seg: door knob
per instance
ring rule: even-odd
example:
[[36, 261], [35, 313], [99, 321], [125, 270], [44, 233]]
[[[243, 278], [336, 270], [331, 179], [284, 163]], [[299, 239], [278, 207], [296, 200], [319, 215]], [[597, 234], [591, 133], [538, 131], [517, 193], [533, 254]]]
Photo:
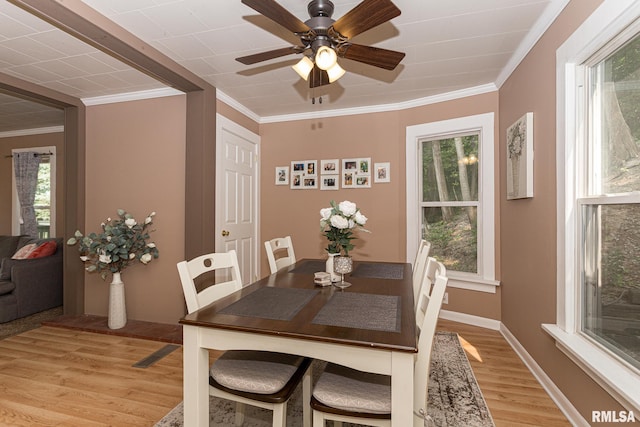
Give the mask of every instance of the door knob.
[[229, 231], [225, 230], [222, 230], [222, 233], [221, 233], [223, 237], [225, 237], [229, 236], [230, 232], [229, 234]]

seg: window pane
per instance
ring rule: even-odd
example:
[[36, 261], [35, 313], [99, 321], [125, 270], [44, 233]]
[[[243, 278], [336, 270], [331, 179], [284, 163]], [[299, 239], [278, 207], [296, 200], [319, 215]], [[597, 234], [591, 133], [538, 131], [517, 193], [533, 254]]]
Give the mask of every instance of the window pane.
[[473, 273], [477, 273], [477, 207], [424, 207], [422, 213], [422, 237], [431, 243], [430, 255], [442, 262], [448, 270]]
[[628, 192], [640, 190], [640, 150], [638, 144], [640, 137], [640, 37], [636, 37], [591, 69], [592, 91], [591, 98], [597, 101], [591, 106], [592, 116], [592, 140], [591, 161], [593, 172], [591, 190], [591, 194], [595, 195]]
[[640, 205], [619, 204], [615, 205], [588, 206], [583, 209], [583, 256], [584, 260], [582, 330], [613, 352], [640, 369], [640, 287], [640, 259], [637, 254], [640, 243]]
[[423, 169], [423, 201], [478, 201], [478, 134], [452, 138], [428, 141], [422, 142]]
[[48, 156], [44, 156], [40, 164], [38, 172], [38, 179], [34, 203], [34, 207], [38, 228], [38, 238], [46, 238], [50, 237], [51, 205], [51, 165]]

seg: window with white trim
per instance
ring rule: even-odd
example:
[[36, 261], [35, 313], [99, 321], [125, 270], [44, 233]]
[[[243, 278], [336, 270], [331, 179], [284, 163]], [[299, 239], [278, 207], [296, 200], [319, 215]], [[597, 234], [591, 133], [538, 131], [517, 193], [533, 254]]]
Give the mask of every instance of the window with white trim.
[[[56, 163], [54, 158], [56, 149], [55, 145], [45, 147], [37, 147], [22, 149], [13, 149], [12, 153], [19, 152], [32, 151], [40, 153], [40, 160], [34, 204], [39, 238], [56, 237], [55, 222], [56, 168]], [[15, 180], [15, 172], [14, 170], [12, 175], [13, 187], [13, 211], [12, 228], [14, 234], [20, 234], [20, 224], [23, 222], [20, 214], [20, 202], [17, 194]]]
[[557, 324], [542, 325], [544, 329], [556, 339], [557, 346], [592, 378], [629, 410], [640, 410], [640, 345], [638, 338], [640, 327], [640, 302], [634, 296], [640, 276], [638, 253], [640, 246], [640, 125], [638, 118], [640, 96], [640, 3], [624, 0], [606, 0], [557, 51], [558, 113], [557, 167], [558, 189], [558, 289]]
[[413, 261], [421, 237], [432, 242], [431, 254], [447, 265], [450, 279], [449, 286], [494, 293], [498, 284], [495, 280], [494, 167], [494, 112], [406, 127], [407, 202], [407, 260]]
[[420, 157], [422, 161], [420, 182], [421, 191], [421, 214], [420, 233], [422, 238], [430, 242], [430, 255], [443, 262], [448, 271], [478, 274], [478, 229], [477, 214], [480, 203], [478, 195], [479, 149], [479, 131], [469, 133], [444, 135], [420, 141]]

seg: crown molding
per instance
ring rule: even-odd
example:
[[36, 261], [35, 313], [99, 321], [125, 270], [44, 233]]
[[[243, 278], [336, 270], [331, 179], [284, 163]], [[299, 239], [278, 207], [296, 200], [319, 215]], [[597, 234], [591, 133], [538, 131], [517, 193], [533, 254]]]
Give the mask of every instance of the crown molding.
[[184, 92], [168, 87], [161, 88], [143, 91], [133, 92], [111, 95], [101, 96], [81, 99], [86, 106], [90, 106], [114, 103], [131, 101], [148, 99], [179, 95], [184, 95]]
[[498, 89], [494, 83], [488, 84], [446, 93], [417, 99], [399, 103], [375, 105], [371, 106], [329, 110], [325, 110], [320, 112], [312, 112], [296, 114], [273, 116], [262, 117], [259, 122], [260, 124], [267, 123], [281, 122], [299, 120], [324, 118], [340, 116], [375, 113], [382, 112], [395, 111], [424, 106], [467, 97], [497, 91]]
[[33, 135], [53, 133], [57, 133], [64, 132], [64, 126], [55, 126], [51, 127], [44, 127], [40, 128], [24, 129], [12, 131], [0, 132], [0, 138], [4, 138], [24, 136]]
[[245, 115], [256, 122], [261, 124], [261, 117], [228, 95], [217, 88], [216, 89], [216, 95], [217, 99], [223, 102], [239, 112]]
[[499, 89], [510, 76], [555, 20], [564, 9], [570, 0], [552, 0], [547, 6], [542, 14], [534, 24], [532, 28], [527, 34], [498, 76], [495, 83]]

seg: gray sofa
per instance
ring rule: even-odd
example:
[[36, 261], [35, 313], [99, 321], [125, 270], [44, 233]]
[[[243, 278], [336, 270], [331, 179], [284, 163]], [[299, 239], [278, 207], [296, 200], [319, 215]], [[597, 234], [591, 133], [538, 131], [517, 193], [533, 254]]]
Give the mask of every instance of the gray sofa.
[[0, 324], [52, 308], [61, 306], [63, 299], [63, 243], [61, 238], [44, 240], [54, 240], [57, 244], [56, 252], [52, 255], [40, 258], [15, 260], [11, 258], [18, 249], [30, 243], [39, 243], [43, 241], [25, 236], [0, 236]]

